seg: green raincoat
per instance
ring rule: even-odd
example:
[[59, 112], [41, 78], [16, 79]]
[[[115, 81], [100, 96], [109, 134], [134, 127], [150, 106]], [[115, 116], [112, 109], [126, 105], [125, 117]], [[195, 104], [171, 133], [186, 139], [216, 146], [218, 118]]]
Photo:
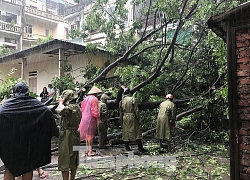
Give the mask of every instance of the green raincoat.
[[[156, 132], [156, 138], [163, 140], [166, 140], [171, 141], [171, 124], [175, 125], [176, 115], [176, 109], [175, 105], [171, 100], [167, 99], [159, 105], [159, 109], [157, 121]], [[170, 125], [170, 120], [172, 120], [172, 122]]]
[[81, 117], [82, 113], [80, 108], [78, 104], [72, 103], [70, 103], [70, 98], [63, 106], [59, 113], [61, 117], [60, 121], [59, 138], [58, 162], [58, 170], [61, 171], [69, 171], [71, 167], [72, 168], [78, 166], [79, 162], [79, 158], [78, 151], [73, 151], [73, 146], [80, 146], [80, 134], [78, 130], [78, 127], [81, 120]]
[[101, 122], [98, 126], [99, 143], [99, 147], [102, 148], [103, 148], [106, 142], [107, 136], [108, 120], [108, 111], [106, 103], [99, 101], [98, 108], [100, 115], [100, 120]]
[[120, 101], [119, 105], [121, 124], [122, 122], [122, 140], [125, 141], [135, 141], [142, 138], [141, 129], [140, 124], [141, 126], [141, 121], [140, 119], [138, 105], [135, 98], [131, 97], [128, 93], [128, 95], [124, 95], [123, 99]]

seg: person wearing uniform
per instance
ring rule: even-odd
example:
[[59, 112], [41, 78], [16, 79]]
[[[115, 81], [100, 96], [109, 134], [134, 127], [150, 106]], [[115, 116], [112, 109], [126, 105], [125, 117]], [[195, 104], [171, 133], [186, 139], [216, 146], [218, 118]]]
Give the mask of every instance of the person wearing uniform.
[[103, 93], [100, 98], [99, 105], [98, 103], [98, 108], [100, 115], [100, 123], [98, 125], [99, 144], [99, 148], [101, 149], [105, 148], [105, 144], [107, 139], [107, 131], [109, 123], [108, 114], [108, 110], [107, 105], [106, 103], [109, 98], [109, 96], [107, 94]]
[[159, 106], [159, 110], [158, 115], [156, 129], [156, 138], [159, 139], [159, 146], [162, 147], [163, 147], [163, 141], [167, 141], [168, 148], [169, 148], [171, 140], [172, 140], [171, 133], [171, 127], [174, 126], [175, 126], [176, 114], [176, 107], [174, 103], [172, 102], [173, 98], [173, 95], [171, 94], [167, 94], [166, 96], [166, 100], [162, 102]]
[[141, 152], [142, 152], [146, 149], [143, 148], [142, 142], [141, 124], [141, 118], [140, 120], [138, 105], [135, 98], [133, 97], [131, 97], [130, 90], [129, 88], [124, 88], [124, 95], [122, 99], [119, 104], [120, 117], [122, 126], [122, 140], [124, 141], [126, 150], [129, 151], [131, 150], [129, 144], [130, 141], [136, 141], [136, 142], [138, 146], [138, 150]]
[[78, 127], [81, 120], [81, 116], [82, 114], [80, 106], [76, 103], [77, 96], [76, 92], [75, 94], [72, 90], [65, 90], [62, 94], [61, 98], [58, 99], [59, 104], [57, 108], [55, 110], [61, 117], [59, 125], [60, 125], [59, 133], [59, 137], [58, 160], [58, 170], [62, 172], [62, 174], [63, 180], [68, 180], [69, 178], [69, 171], [71, 171], [70, 178], [71, 180], [75, 179], [75, 178], [77, 167], [79, 163], [79, 155], [78, 151], [73, 151], [73, 146], [80, 146], [80, 134], [78, 130]]

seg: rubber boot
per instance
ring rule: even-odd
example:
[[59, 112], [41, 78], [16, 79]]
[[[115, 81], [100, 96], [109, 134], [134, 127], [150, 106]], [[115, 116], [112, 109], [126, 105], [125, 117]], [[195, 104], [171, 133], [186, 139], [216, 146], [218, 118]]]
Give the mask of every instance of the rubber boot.
[[162, 148], [163, 146], [162, 140], [160, 138], [159, 140], [159, 147]]
[[169, 151], [171, 150], [171, 141], [167, 141], [167, 149], [166, 147], [167, 151]]
[[131, 151], [129, 144], [129, 141], [125, 141], [124, 144], [125, 142], [125, 147], [126, 151]]
[[144, 150], [143, 145], [141, 139], [137, 139], [139, 140], [136, 140], [138, 146], [138, 150], [141, 152], [145, 151], [145, 148]]

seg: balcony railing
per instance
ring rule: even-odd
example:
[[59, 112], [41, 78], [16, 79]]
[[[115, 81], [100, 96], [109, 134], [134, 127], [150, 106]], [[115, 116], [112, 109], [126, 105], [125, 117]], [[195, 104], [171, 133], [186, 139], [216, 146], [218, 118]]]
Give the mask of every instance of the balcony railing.
[[76, 12], [78, 12], [84, 9], [84, 4], [85, 3], [81, 2], [80, 3], [74, 6], [68, 7], [65, 11], [65, 16], [72, 14]]
[[22, 1], [20, 0], [0, 0], [0, 1], [7, 2], [13, 4], [22, 5]]
[[44, 39], [42, 38], [46, 38], [46, 36], [37, 34], [23, 33], [23, 35], [24, 39], [29, 40], [36, 40], [36, 39], [40, 38]]
[[25, 10], [25, 12], [29, 12], [28, 13], [36, 15], [42, 17], [53, 20], [57, 21], [61, 21], [64, 22], [64, 18], [61, 16], [56, 15], [45, 12], [34, 8], [28, 7], [26, 5]]
[[22, 31], [22, 28], [21, 27], [9, 24], [0, 22], [0, 30], [4, 30], [13, 32], [20, 33], [21, 35]]

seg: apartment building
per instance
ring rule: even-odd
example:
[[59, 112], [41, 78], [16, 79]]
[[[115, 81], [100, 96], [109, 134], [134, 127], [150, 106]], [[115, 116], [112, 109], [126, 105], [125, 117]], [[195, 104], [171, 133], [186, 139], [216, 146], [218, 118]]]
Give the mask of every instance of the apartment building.
[[59, 7], [59, 2], [57, 5], [54, 1], [54, 3], [51, 1], [42, 2], [44, 1], [32, 0], [27, 0], [24, 9], [23, 22], [24, 26], [23, 33], [23, 49], [26, 49], [31, 47], [32, 46], [36, 45], [37, 39], [40, 38], [45, 38], [51, 35], [56, 39], [66, 39], [67, 27], [67, 25], [65, 21], [64, 22], [63, 14], [58, 14], [62, 12], [60, 8], [62, 4]]
[[[65, 12], [64, 17], [65, 20], [68, 24], [68, 28], [69, 32], [73, 30], [77, 30], [81, 31], [82, 30], [82, 26], [86, 21], [86, 19], [89, 13], [95, 2], [95, 0], [84, 0], [80, 2], [80, 3], [70, 7], [65, 8]], [[89, 34], [89, 36], [85, 39], [84, 40], [80, 39], [74, 39], [74, 41], [78, 41], [80, 43], [89, 43], [87, 42], [105, 44], [105, 39], [106, 37], [104, 33], [100, 33], [98, 30], [97, 32], [93, 32]], [[128, 0], [125, 7], [128, 11], [127, 22], [126, 20], [125, 27], [128, 28], [132, 25], [134, 17], [135, 17], [134, 11], [135, 9], [131, 3], [131, 0]], [[115, 5], [114, 0], [109, 0], [109, 4], [105, 7], [106, 11], [110, 13], [115, 9]], [[120, 33], [117, 26], [117, 34], [121, 33], [121, 31]]]
[[13, 49], [14, 50], [18, 49], [22, 49], [22, 26], [21, 19], [22, 5], [22, 1], [20, 0], [9, 0], [3, 1], [5, 0], [0, 0], [0, 46], [5, 45], [9, 48]]
[[64, 13], [64, 7], [73, 5], [67, 1], [57, 0], [0, 0], [0, 46], [4, 45], [17, 51], [29, 48], [37, 44], [37, 38], [45, 38], [51, 35], [57, 39], [66, 39], [66, 35], [68, 31], [68, 26], [63, 17]]

